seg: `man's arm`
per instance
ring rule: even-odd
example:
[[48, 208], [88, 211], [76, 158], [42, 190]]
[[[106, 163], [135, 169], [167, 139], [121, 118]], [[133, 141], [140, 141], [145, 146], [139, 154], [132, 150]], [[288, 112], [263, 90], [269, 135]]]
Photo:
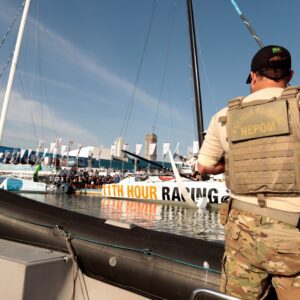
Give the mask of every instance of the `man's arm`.
[[225, 172], [225, 164], [223, 159], [216, 164], [216, 165], [208, 167], [203, 165], [201, 165], [198, 161], [198, 172], [201, 174], [210, 174], [215, 175], [220, 174]]

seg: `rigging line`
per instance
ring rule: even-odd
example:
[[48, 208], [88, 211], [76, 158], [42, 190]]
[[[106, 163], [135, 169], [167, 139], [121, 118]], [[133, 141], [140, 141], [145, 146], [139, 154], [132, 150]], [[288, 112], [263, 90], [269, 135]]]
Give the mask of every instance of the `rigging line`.
[[176, 138], [174, 126], [173, 111], [172, 101], [170, 101], [170, 92], [168, 88], [168, 93], [167, 100], [169, 104], [168, 106], [169, 110], [169, 114], [170, 118], [169, 117], [170, 126], [170, 130], [172, 138], [173, 139], [175, 139]]
[[39, 1], [37, 0], [36, 3], [37, 20], [36, 23], [37, 24], [36, 29], [37, 27], [36, 34], [36, 51], [38, 58], [37, 63], [39, 82], [40, 89], [41, 105], [40, 107], [41, 111], [41, 122], [42, 138], [45, 139], [45, 122], [44, 124], [45, 119], [44, 117], [45, 111], [45, 107], [49, 107], [49, 111], [51, 127], [55, 137], [59, 136], [57, 132], [58, 132], [57, 129], [55, 121], [54, 123], [53, 110], [51, 104], [49, 100], [48, 92], [46, 88], [44, 77], [42, 74], [42, 71], [43, 67], [42, 67], [40, 39], [41, 33], [40, 35], [41, 29], [40, 31], [41, 25], [40, 27], [39, 8]]
[[[190, 88], [191, 96], [190, 100], [191, 108], [191, 113], [193, 120], [193, 125], [194, 139], [196, 140], [198, 139], [197, 134], [197, 120], [195, 108], [195, 103], [194, 86], [193, 77], [189, 77]], [[189, 68], [192, 69], [192, 65], [190, 64], [189, 63]], [[191, 70], [191, 75], [193, 71]]]
[[[34, 114], [34, 109], [33, 111], [35, 101], [29, 99], [33, 99], [32, 94], [32, 81], [27, 84], [24, 81], [25, 75], [23, 78], [21, 75], [20, 71], [18, 72], [20, 66], [23, 65], [23, 68], [27, 66], [24, 65], [25, 60], [23, 63], [20, 60], [19, 62], [16, 66], [16, 71], [15, 76], [19, 82], [21, 91], [23, 92], [19, 94], [22, 95], [29, 110], [29, 115], [33, 131], [33, 138], [36, 144], [39, 142], [37, 126], [35, 121]], [[25, 49], [30, 49], [27, 47], [30, 47], [26, 45]], [[30, 45], [30, 42], [28, 41], [29, 45]], [[22, 42], [26, 42], [27, 44], [27, 41]]]
[[10, 55], [9, 57], [3, 66], [0, 72], [0, 78], [1, 78], [7, 69], [12, 59], [14, 54], [14, 50], [13, 50]]
[[[40, 80], [41, 96], [43, 100], [43, 104], [45, 104], [45, 106], [49, 108], [48, 111], [50, 116], [51, 128], [54, 133], [55, 138], [56, 137], [59, 136], [54, 116], [53, 115], [54, 109], [49, 97], [47, 87], [46, 89], [45, 79], [43, 75], [42, 74], [42, 62], [40, 58], [41, 58], [40, 35], [40, 22], [38, 22], [38, 38], [39, 44], [38, 42], [39, 56], [39, 72]], [[43, 136], [44, 134], [44, 130], [43, 131]], [[45, 103], [44, 101], [45, 98]], [[44, 94], [44, 98], [43, 96]], [[43, 128], [44, 129], [44, 125]]]
[[56, 124], [54, 121], [53, 110], [51, 106], [51, 104], [49, 100], [48, 91], [46, 88], [45, 84], [42, 86], [44, 91], [46, 102], [47, 107], [49, 107], [50, 120], [52, 125], [52, 130], [53, 130], [56, 137], [59, 136]]
[[171, 18], [170, 23], [171, 23], [168, 41], [167, 44], [166, 56], [165, 61], [164, 69], [161, 83], [159, 97], [156, 112], [155, 118], [153, 126], [153, 132], [154, 132], [157, 126], [159, 110], [161, 102], [162, 95], [164, 84], [165, 83], [167, 67], [169, 63], [170, 54], [171, 50], [171, 42], [173, 37], [174, 29], [175, 9], [176, 8], [174, 4], [173, 9], [173, 10], [170, 17]]
[[120, 135], [121, 137], [124, 128], [124, 136], [123, 134], [124, 140], [126, 135], [129, 122], [132, 111], [134, 101], [137, 89], [138, 82], [139, 80], [142, 67], [146, 50], [149, 39], [149, 38], [151, 31], [154, 17], [158, 0], [154, 0], [150, 19], [149, 25], [144, 44], [142, 54], [139, 65], [138, 70], [135, 81], [133, 90], [129, 104], [127, 108], [126, 115], [127, 113], [127, 120], [125, 116]]
[[26, 96], [26, 93], [23, 82], [17, 71], [16, 73], [17, 79], [18, 79], [20, 83], [21, 89], [23, 92], [25, 100], [26, 101], [29, 108], [30, 116], [30, 117], [32, 124], [34, 135], [35, 141], [38, 142], [37, 135], [36, 125], [35, 124], [31, 107], [30, 103], [29, 98], [30, 97]]
[[[170, 133], [173, 140], [177, 139], [177, 135], [175, 133], [173, 113], [173, 105], [174, 105], [172, 101], [170, 101], [171, 96], [170, 95], [170, 88], [168, 88], [167, 93], [168, 91], [167, 101], [169, 105], [168, 106], [169, 110], [169, 114], [170, 118], [169, 117], [170, 127]], [[177, 1], [174, 1], [174, 4], [177, 10]], [[170, 84], [169, 77], [168, 79], [167, 77], [168, 83], [168, 87]], [[176, 19], [175, 17], [174, 23], [175, 24], [176, 21]], [[176, 26], [174, 25], [174, 27]], [[171, 72], [172, 74], [172, 71]]]
[[23, 9], [24, 5], [25, 5], [25, 1], [23, 1], [21, 6], [17, 12], [17, 13], [13, 19], [7, 31], [4, 35], [0, 43], [0, 48], [2, 47], [7, 37], [11, 31], [18, 17]]
[[39, 1], [36, 1], [36, 15], [37, 21], [36, 40], [36, 44], [37, 58], [39, 81], [40, 88], [41, 104], [41, 124], [42, 136], [43, 140], [45, 138], [44, 133], [44, 110], [42, 90], [42, 83], [41, 68], [41, 64], [40, 45], [40, 35], [39, 8]]
[[202, 62], [201, 60], [204, 77], [208, 88], [209, 95], [210, 93], [210, 98], [211, 98], [215, 109], [217, 112], [217, 102], [215, 96], [213, 94], [212, 90], [208, 77], [207, 68], [205, 63], [203, 51], [202, 50], [200, 45], [199, 48], [200, 55], [202, 58]]
[[255, 40], [261, 49], [262, 48], [264, 47], [264, 45], [261, 40], [256, 33], [252, 27], [250, 23], [244, 14], [242, 13], [237, 4], [234, 0], [231, 0], [231, 2], [233, 6], [237, 12], [248, 29], [252, 36]]

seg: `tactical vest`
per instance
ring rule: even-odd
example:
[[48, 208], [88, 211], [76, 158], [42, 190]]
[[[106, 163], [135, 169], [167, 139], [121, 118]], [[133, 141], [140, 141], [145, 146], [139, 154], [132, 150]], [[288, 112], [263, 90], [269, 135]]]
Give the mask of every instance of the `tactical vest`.
[[261, 100], [249, 102], [244, 102], [242, 97], [237, 98], [229, 102], [226, 123], [229, 147], [229, 151], [225, 158], [225, 174], [226, 184], [233, 193], [240, 194], [252, 194], [263, 195], [268, 193], [275, 194], [287, 195], [300, 193], [300, 121], [299, 110], [300, 86], [295, 87], [289, 87], [284, 90], [280, 98], [273, 98], [269, 100]]

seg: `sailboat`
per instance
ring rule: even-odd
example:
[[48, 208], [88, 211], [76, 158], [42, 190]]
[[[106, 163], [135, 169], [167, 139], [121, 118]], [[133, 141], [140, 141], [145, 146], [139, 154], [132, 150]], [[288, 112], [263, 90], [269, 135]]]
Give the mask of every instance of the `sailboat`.
[[0, 175], [0, 189], [1, 189], [13, 192], [28, 193], [47, 193], [47, 187], [46, 183], [40, 182], [35, 182], [32, 180], [6, 175]]
[[[172, 204], [203, 208], [207, 206], [207, 204], [220, 204], [228, 200], [228, 191], [224, 181], [219, 181], [212, 179], [205, 181], [198, 181], [190, 177], [179, 174], [171, 153], [169, 150], [169, 156], [173, 171], [169, 171], [165, 174], [152, 174], [129, 176], [126, 177], [116, 184], [104, 185], [101, 192], [103, 197], [108, 198], [149, 202], [167, 204]], [[125, 151], [127, 154], [136, 156], [135, 154]], [[139, 156], [137, 157], [140, 159], [147, 160]]]
[[[169, 156], [173, 171], [173, 176], [162, 176], [150, 174], [149, 176], [131, 176], [122, 180], [117, 184], [103, 186], [102, 196], [107, 198], [124, 199], [182, 205], [204, 208], [208, 204], [220, 204], [228, 200], [229, 193], [224, 180], [217, 180], [213, 177], [205, 181], [196, 181], [189, 177], [182, 178], [178, 172], [172, 157], [169, 151]], [[198, 60], [196, 39], [193, 8], [193, 2], [187, 0], [187, 6], [191, 55], [192, 61], [194, 95], [195, 99], [195, 106], [197, 130], [198, 145], [203, 144], [204, 134], [202, 104], [200, 88], [200, 82], [198, 66]], [[144, 158], [136, 155], [127, 151], [125, 153], [153, 164], [159, 167], [159, 165]]]
[[[15, 194], [0, 190], [0, 294], [7, 298], [14, 298], [19, 295], [32, 299], [65, 299], [77, 296], [76, 292], [80, 289], [81, 293], [78, 299], [183, 299], [194, 298], [216, 299], [221, 297], [225, 299], [236, 299], [217, 292], [220, 283], [221, 263], [224, 250], [223, 242], [210, 242], [142, 228], [132, 224], [102, 219], [70, 211], [25, 198]], [[192, 0], [187, 0], [189, 15], [192, 16]], [[18, 284], [10, 285], [17, 280]]]

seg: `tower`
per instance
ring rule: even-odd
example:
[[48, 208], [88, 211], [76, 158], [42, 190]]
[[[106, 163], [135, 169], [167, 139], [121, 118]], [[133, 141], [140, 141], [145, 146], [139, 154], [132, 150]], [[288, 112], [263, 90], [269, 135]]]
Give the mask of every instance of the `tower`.
[[156, 161], [157, 159], [157, 135], [153, 133], [149, 133], [151, 134], [147, 134], [145, 140], [145, 158], [149, 160]]

